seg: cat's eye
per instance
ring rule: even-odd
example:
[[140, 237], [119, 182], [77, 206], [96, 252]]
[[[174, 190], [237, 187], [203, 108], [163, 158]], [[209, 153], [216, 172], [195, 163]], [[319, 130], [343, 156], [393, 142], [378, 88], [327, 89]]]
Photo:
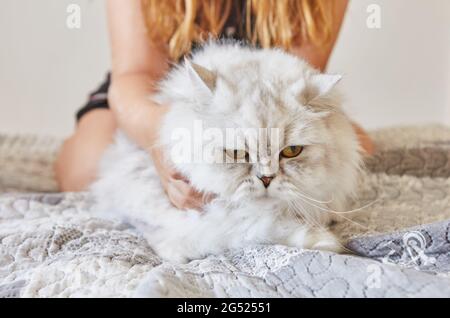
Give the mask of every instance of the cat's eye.
[[248, 161], [249, 155], [245, 150], [232, 150], [226, 149], [225, 152], [227, 155], [229, 157], [235, 160], [236, 161]]
[[281, 154], [280, 155], [285, 158], [294, 158], [298, 156], [303, 152], [304, 148], [303, 146], [289, 146], [282, 150]]

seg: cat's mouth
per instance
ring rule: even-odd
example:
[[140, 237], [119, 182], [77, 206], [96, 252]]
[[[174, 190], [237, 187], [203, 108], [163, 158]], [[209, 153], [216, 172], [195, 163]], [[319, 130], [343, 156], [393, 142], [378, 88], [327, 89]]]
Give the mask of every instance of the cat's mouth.
[[278, 179], [274, 177], [268, 179], [264, 179], [261, 177], [254, 176], [254, 177], [243, 180], [236, 188], [233, 187], [230, 192], [224, 193], [223, 197], [227, 197], [228, 199], [237, 203], [260, 201], [262, 200], [266, 201], [280, 201], [282, 197], [282, 191], [280, 188], [280, 183]]
[[259, 189], [258, 193], [254, 196], [255, 199], [262, 200], [279, 200], [279, 194], [275, 193], [273, 188], [271, 187], [264, 187], [264, 189]]

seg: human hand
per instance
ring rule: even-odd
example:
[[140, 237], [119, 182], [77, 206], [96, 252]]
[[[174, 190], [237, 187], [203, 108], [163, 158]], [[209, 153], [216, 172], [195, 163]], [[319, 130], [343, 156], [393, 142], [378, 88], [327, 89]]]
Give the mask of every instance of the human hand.
[[169, 199], [173, 205], [179, 209], [185, 210], [190, 209], [201, 210], [205, 204], [209, 203], [214, 197], [210, 194], [206, 194], [196, 191], [182, 175], [175, 170], [164, 154], [161, 148], [154, 146], [150, 152], [162, 184]]
[[358, 124], [354, 123], [353, 122], [353, 127], [356, 133], [361, 146], [364, 151], [365, 151], [366, 155], [373, 155], [375, 151], [375, 146], [372, 140], [369, 135], [365, 132], [363, 128], [361, 128]]

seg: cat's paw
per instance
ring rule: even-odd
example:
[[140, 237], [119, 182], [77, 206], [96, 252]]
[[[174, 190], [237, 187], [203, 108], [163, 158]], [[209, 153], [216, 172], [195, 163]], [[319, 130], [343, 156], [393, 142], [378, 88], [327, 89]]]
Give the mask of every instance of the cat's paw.
[[316, 243], [312, 245], [311, 249], [317, 250], [326, 251], [335, 253], [340, 254], [345, 252], [345, 249], [341, 242], [333, 235], [330, 234], [323, 237], [319, 237]]
[[294, 233], [288, 238], [288, 245], [307, 249], [326, 251], [337, 253], [342, 253], [346, 250], [337, 237], [330, 232], [321, 230], [314, 230], [302, 228], [298, 230]]
[[169, 249], [160, 249], [156, 251], [159, 257], [160, 257], [164, 260], [174, 264], [185, 264], [189, 262], [190, 258], [185, 255], [180, 251], [171, 248]]
[[318, 232], [312, 233], [311, 242], [311, 249], [331, 252], [341, 254], [346, 250], [343, 245], [336, 236], [329, 232], [320, 231]]
[[185, 264], [191, 261], [194, 257], [194, 251], [187, 246], [183, 245], [178, 241], [171, 241], [167, 240], [157, 244], [153, 244], [152, 248], [153, 248], [157, 255], [165, 261], [176, 264]]

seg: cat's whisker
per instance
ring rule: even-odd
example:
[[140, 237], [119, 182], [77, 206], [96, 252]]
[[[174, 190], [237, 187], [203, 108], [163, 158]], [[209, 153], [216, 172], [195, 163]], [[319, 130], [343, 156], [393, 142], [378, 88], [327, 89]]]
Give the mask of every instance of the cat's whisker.
[[296, 188], [296, 187], [289, 184], [286, 185], [286, 186], [289, 190], [297, 192], [298, 194], [303, 196], [303, 197], [316, 203], [323, 204], [329, 204], [333, 202], [334, 198], [331, 198], [331, 199], [327, 201], [323, 201], [310, 197]]
[[[322, 210], [323, 211], [339, 215], [344, 214], [350, 214], [358, 212], [363, 210], [373, 205], [379, 201], [381, 199], [377, 199], [363, 206], [352, 210], [344, 211], [335, 211], [331, 209], [325, 208], [318, 205], [316, 205], [310, 202], [307, 203], [310, 204], [310, 205], [318, 208]], [[290, 191], [290, 193], [296, 196], [301, 197], [305, 197], [301, 195], [300, 195], [298, 190], [294, 191]]]
[[[297, 192], [289, 191], [289, 193], [293, 195], [296, 198], [311, 206], [316, 208], [320, 210], [317, 212], [330, 213], [331, 213], [336, 215], [341, 218], [351, 223], [364, 229], [368, 230], [369, 228], [351, 219], [344, 216], [342, 215], [344, 214], [355, 213], [350, 211], [341, 213], [333, 211], [323, 207], [321, 207], [305, 200], [300, 196], [299, 197]], [[363, 207], [359, 209], [362, 209], [366, 207]], [[293, 200], [295, 203], [295, 199]]]
[[[300, 196], [310, 200], [316, 203], [323, 204], [329, 204], [333, 202], [334, 198], [327, 202], [326, 201], [322, 201], [309, 197], [304, 193], [296, 186], [288, 182], [285, 186], [296, 196]], [[337, 214], [349, 214], [361, 211], [377, 203], [380, 199], [377, 199], [361, 207], [352, 210], [344, 211], [337, 211], [310, 204], [321, 209], [325, 209], [326, 211], [327, 212]]]
[[309, 225], [311, 224], [308, 224], [308, 220], [302, 215], [301, 216], [296, 212], [297, 210], [296, 206], [291, 202], [288, 202], [288, 212], [292, 214], [298, 223], [302, 225], [305, 223], [307, 223], [307, 225]]
[[[367, 208], [376, 203], [380, 199], [377, 199], [359, 208], [353, 210], [345, 211], [336, 211], [326, 208], [315, 205], [309, 202], [307, 203], [322, 210], [323, 211], [330, 213], [336, 214], [340, 216], [342, 214], [349, 214], [353, 213], [358, 212]], [[320, 201], [309, 197], [298, 189], [299, 188], [291, 187], [290, 189], [295, 196], [300, 196], [304, 198], [320, 204], [330, 204], [335, 199], [331, 199], [330, 201]]]
[[303, 213], [300, 213], [300, 216], [298, 212], [299, 211], [298, 207], [293, 207], [289, 209], [290, 214], [293, 216], [299, 225], [306, 226], [311, 228], [315, 228], [315, 225], [313, 221]]
[[306, 194], [300, 193], [298, 194], [300, 195], [306, 199], [307, 199], [316, 203], [323, 204], [329, 204], [333, 202], [334, 200], [334, 198], [329, 199], [331, 200], [326, 201], [322, 201], [315, 199], [312, 198], [307, 196]]
[[[293, 208], [292, 212], [297, 218], [301, 224], [306, 223], [307, 223], [308, 226], [313, 227], [317, 227], [321, 228], [320, 226], [312, 216], [306, 213], [305, 212], [304, 210], [297, 205], [297, 201], [293, 201], [290, 203]], [[299, 218], [298, 211], [302, 212], [300, 214], [303, 219], [304, 220], [300, 220]]]
[[250, 187], [249, 185], [244, 182], [242, 182], [237, 188], [234, 192], [232, 199], [233, 202], [236, 203], [241, 203], [247, 199], [248, 195], [246, 189], [246, 188]]
[[302, 220], [298, 214], [289, 209], [289, 211], [293, 217], [294, 217], [298, 224], [303, 225], [305, 222], [305, 220]]
[[345, 214], [351, 214], [364, 210], [369, 207], [373, 205], [379, 201], [379, 199], [377, 199], [359, 208], [351, 210], [345, 211], [336, 211], [318, 206], [313, 204], [309, 202], [307, 203], [318, 208], [329, 213], [335, 214], [339, 216], [341, 216]]
[[[343, 215], [338, 213], [337, 216], [351, 223], [364, 229], [369, 230], [369, 228], [368, 227], [361, 224], [347, 217], [343, 216]], [[326, 209], [321, 209], [321, 207], [315, 206], [313, 206], [319, 209], [319, 212], [323, 212], [334, 213], [332, 212], [331, 212]], [[311, 203], [304, 200], [302, 201], [306, 203], [310, 205], [311, 205]]]
[[[364, 229], [368, 230], [370, 229], [366, 226], [362, 225], [362, 224], [355, 221], [351, 219], [340, 214], [335, 214], [339, 217], [351, 223]], [[322, 210], [322, 212], [328, 212], [333, 213], [329, 211], [325, 210]], [[310, 204], [309, 202], [304, 201], [305, 203]]]
[[314, 216], [307, 213], [305, 208], [301, 203], [301, 201], [295, 201], [296, 205], [297, 206], [299, 211], [301, 211], [302, 215], [307, 215], [307, 218], [310, 219], [311, 223], [317, 228], [324, 232], [327, 231], [323, 226]]

